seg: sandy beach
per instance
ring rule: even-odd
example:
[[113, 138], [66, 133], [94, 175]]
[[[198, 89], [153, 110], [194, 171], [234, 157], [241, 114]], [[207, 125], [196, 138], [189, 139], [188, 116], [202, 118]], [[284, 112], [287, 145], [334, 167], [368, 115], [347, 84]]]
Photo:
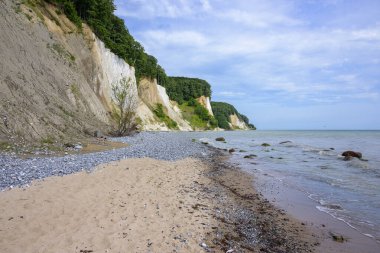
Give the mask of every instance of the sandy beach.
[[[197, 252], [202, 248], [198, 245], [204, 240], [206, 233], [210, 231], [213, 225], [206, 214], [209, 210], [207, 200], [198, 199], [196, 190], [193, 186], [195, 181], [208, 184], [208, 179], [200, 176], [206, 167], [199, 161], [192, 159], [187, 159], [177, 162], [166, 162], [146, 158], [144, 159], [131, 159], [100, 166], [92, 173], [83, 172], [62, 177], [52, 177], [40, 182], [35, 182], [31, 187], [23, 189], [15, 189], [1, 193], [0, 203], [0, 228], [0, 252], [171, 252], [175, 251], [190, 252]], [[196, 206], [203, 208], [192, 208]]]
[[93, 173], [81, 172], [61, 177], [50, 177], [42, 181], [36, 181], [28, 188], [16, 188], [0, 193], [0, 252], [206, 252], [264, 252], [308, 252], [317, 240], [298, 222], [293, 220], [280, 210], [274, 208], [259, 196], [252, 187], [252, 179], [239, 170], [224, 166], [219, 155], [205, 161], [189, 158], [173, 162], [163, 161], [147, 158], [129, 159], [98, 166]]

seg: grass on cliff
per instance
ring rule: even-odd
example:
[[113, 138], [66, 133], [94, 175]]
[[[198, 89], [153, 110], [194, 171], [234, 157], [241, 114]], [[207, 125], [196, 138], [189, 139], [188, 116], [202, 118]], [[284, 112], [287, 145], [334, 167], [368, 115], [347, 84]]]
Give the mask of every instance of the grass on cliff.
[[177, 122], [176, 122], [173, 120], [164, 112], [162, 104], [156, 104], [155, 108], [153, 111], [154, 113], [160, 120], [161, 121], [165, 123], [169, 129], [179, 129], [178, 126]]
[[191, 106], [190, 106], [186, 103], [182, 103], [184, 104], [179, 105], [180, 110], [181, 109], [184, 119], [188, 121], [193, 129], [207, 129], [208, 127], [208, 122], [201, 119], [199, 115], [195, 114], [195, 107]]
[[182, 112], [183, 117], [188, 121], [193, 128], [194, 129], [198, 129], [207, 130], [214, 129], [218, 124], [217, 120], [211, 115], [209, 113], [207, 109], [194, 99], [191, 99], [191, 100], [181, 104], [179, 106]]

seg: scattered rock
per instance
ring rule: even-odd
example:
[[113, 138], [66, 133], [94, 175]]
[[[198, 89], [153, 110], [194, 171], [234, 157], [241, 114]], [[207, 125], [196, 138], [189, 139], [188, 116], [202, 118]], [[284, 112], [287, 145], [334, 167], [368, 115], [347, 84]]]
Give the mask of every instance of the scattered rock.
[[71, 143], [65, 143], [64, 146], [66, 148], [75, 148], [75, 144]]
[[261, 146], [266, 147], [270, 146], [270, 144], [266, 143], [262, 143]]
[[245, 159], [253, 159], [254, 157], [258, 157], [256, 155], [252, 154], [244, 156]]
[[290, 141], [284, 141], [282, 142], [278, 143], [280, 144], [293, 143]]
[[228, 150], [230, 154], [231, 153], [235, 152], [235, 150], [236, 149], [232, 148]]
[[345, 157], [345, 160], [349, 160], [353, 157], [361, 159], [362, 157], [362, 153], [353, 151], [346, 151], [341, 154], [341, 155]]
[[238, 151], [242, 153], [247, 152], [246, 150], [240, 150]]
[[225, 142], [225, 138], [223, 137], [219, 137], [214, 140], [218, 141]]
[[203, 242], [199, 245], [203, 248], [208, 248], [207, 244]]
[[78, 150], [83, 148], [82, 144], [79, 143], [75, 145], [74, 148], [75, 149], [77, 149]]
[[330, 235], [334, 241], [342, 243], [346, 241], [348, 240], [341, 235], [338, 235], [331, 232], [330, 231]]
[[94, 137], [99, 138], [103, 137], [103, 133], [101, 131], [97, 130], [95, 131], [94, 132]]

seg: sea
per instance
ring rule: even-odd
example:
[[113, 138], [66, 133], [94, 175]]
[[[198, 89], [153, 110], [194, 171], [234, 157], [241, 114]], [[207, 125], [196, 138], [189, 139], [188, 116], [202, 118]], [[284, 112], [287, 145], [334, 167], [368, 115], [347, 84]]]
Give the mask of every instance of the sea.
[[[235, 149], [231, 157], [231, 161], [260, 179], [266, 178], [285, 186], [281, 189], [290, 189], [301, 193], [309, 199], [315, 208], [316, 212], [323, 212], [340, 221], [364, 235], [372, 238], [380, 244], [380, 131], [228, 131], [224, 132], [214, 132], [204, 133], [200, 140], [218, 148], [227, 149]], [[344, 160], [341, 153], [348, 150], [357, 151], [363, 154], [362, 159], [354, 158], [348, 161]], [[214, 141], [216, 137], [225, 137], [225, 142]], [[266, 185], [258, 183], [258, 188]]]

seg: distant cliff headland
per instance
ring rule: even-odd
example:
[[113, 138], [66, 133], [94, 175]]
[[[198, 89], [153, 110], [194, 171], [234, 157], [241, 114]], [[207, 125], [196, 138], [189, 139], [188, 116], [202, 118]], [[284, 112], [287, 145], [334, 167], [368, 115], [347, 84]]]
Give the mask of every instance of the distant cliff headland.
[[[0, 92], [2, 121], [0, 125], [0, 140], [4, 141], [14, 138], [20, 138], [25, 140], [60, 141], [69, 137], [80, 137], [93, 136], [94, 132], [113, 133], [123, 119], [131, 122], [125, 127], [141, 130], [179, 130], [183, 131], [229, 129], [255, 129], [246, 116], [242, 115], [230, 104], [210, 101], [212, 96], [210, 84], [206, 81], [197, 78], [177, 77], [169, 77], [158, 63], [156, 58], [146, 53], [142, 45], [131, 36], [122, 19], [113, 15], [115, 8], [112, 0], [31, 0], [17, 1], [5, 0], [0, 3], [0, 60]], [[126, 109], [131, 115], [125, 115]], [[124, 106], [129, 103], [128, 108]]]

